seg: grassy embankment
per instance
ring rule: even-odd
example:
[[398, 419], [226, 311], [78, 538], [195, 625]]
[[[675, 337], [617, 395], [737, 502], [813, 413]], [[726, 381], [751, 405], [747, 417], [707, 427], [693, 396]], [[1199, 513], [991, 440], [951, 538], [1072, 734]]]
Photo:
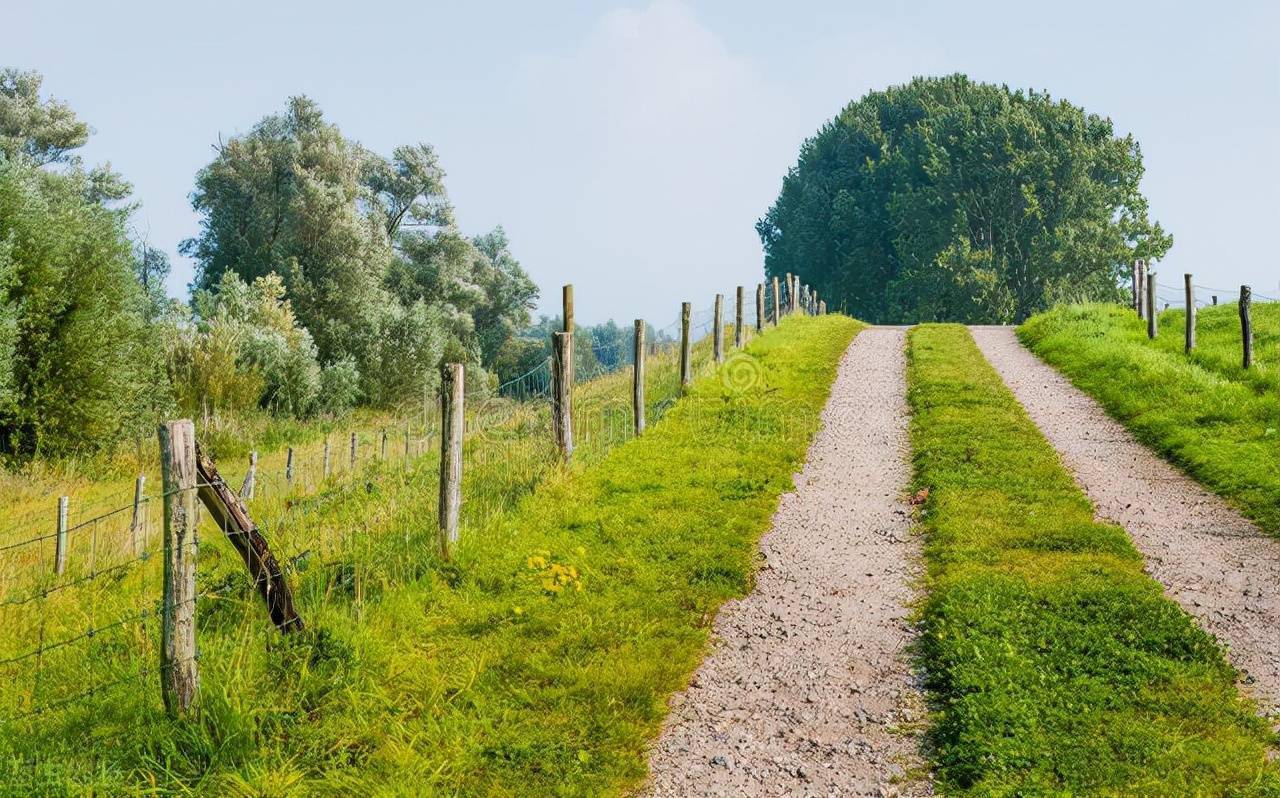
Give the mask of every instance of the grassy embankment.
[[[705, 377], [644, 436], [603, 451], [584, 443], [583, 464], [568, 470], [534, 464], [542, 455], [522, 446], [524, 419], [468, 441], [467, 497], [508, 494], [523, 480], [524, 498], [483, 519], [471, 514], [455, 559], [444, 563], [434, 553], [435, 463], [403, 469], [372, 464], [360, 478], [322, 491], [272, 534], [293, 568], [306, 633], [285, 637], [270, 630], [229, 549], [207, 533], [201, 547], [199, 623], [202, 710], [193, 721], [169, 721], [161, 712], [153, 677], [6, 727], [0, 754], [0, 779], [15, 791], [190, 792], [222, 795], [381, 792], [507, 795], [612, 793], [644, 777], [644, 743], [657, 732], [669, 693], [681, 685], [701, 657], [716, 607], [749, 588], [755, 543], [802, 458], [842, 352], [860, 325], [841, 316], [793, 320], [750, 343], [745, 391]], [[156, 631], [150, 627], [98, 638], [81, 662], [46, 662], [46, 684], [75, 680], [78, 666], [102, 674], [151, 653]], [[155, 602], [143, 568], [115, 586], [119, 610]], [[82, 603], [62, 613], [106, 612], [102, 604]]]
[[912, 331], [909, 373], [916, 486], [930, 490], [921, 512], [928, 570], [919, 655], [935, 715], [931, 735], [939, 784], [945, 792], [973, 794], [1131, 794], [1164, 795], [1276, 793], [1280, 785], [1265, 755], [1275, 739], [1250, 703], [1240, 698], [1220, 648], [1143, 573], [1141, 558], [1120, 527], [1094, 522], [1092, 506], [962, 327], [929, 325]]
[[1145, 324], [1130, 311], [1113, 305], [1065, 306], [1031, 318], [1018, 331], [1027, 347], [1067, 376], [1076, 386], [1095, 397], [1111, 415], [1132, 430], [1138, 437], [1211, 490], [1228, 499], [1271, 534], [1280, 534], [1280, 303], [1254, 306], [1255, 367], [1247, 371], [1241, 367], [1239, 320], [1235, 305], [1204, 308], [1198, 312], [1197, 347], [1189, 356], [1184, 353], [1184, 315], [1182, 310], [1167, 310], [1159, 316], [1159, 334], [1155, 342], [1147, 338]]

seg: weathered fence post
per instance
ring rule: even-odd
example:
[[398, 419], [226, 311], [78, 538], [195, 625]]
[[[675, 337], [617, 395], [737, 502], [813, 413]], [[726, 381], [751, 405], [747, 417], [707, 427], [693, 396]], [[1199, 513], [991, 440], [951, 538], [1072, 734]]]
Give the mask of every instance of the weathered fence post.
[[780, 286], [779, 277], [772, 277], [773, 301], [773, 312], [772, 321], [775, 327], [778, 325], [780, 318], [780, 310], [781, 306], [780, 295]]
[[245, 475], [240, 491], [241, 498], [247, 501], [253, 499], [256, 479], [256, 473], [258, 458], [258, 452], [254, 450], [250, 452], [249, 467]]
[[358, 440], [357, 433], [353, 431], [350, 434], [349, 459], [349, 465], [354, 468], [357, 461], [358, 449]]
[[681, 320], [680, 377], [681, 392], [686, 391], [691, 382], [691, 343], [690, 334], [691, 302], [682, 302]]
[[552, 406], [553, 424], [557, 447], [562, 460], [568, 463], [573, 450], [573, 429], [571, 409], [572, 373], [572, 361], [571, 332], [555, 332], [552, 339]]
[[387, 459], [388, 433], [384, 427], [381, 431], [380, 454], [380, 459], [384, 461]]
[[635, 319], [633, 374], [633, 406], [634, 430], [636, 435], [643, 434], [645, 426], [645, 322], [641, 319]]
[[1252, 366], [1253, 352], [1253, 342], [1251, 316], [1251, 287], [1243, 284], [1240, 289], [1239, 306], [1239, 313], [1241, 325], [1242, 345], [1242, 365], [1244, 369], [1248, 369]]
[[744, 314], [745, 288], [738, 285], [736, 295], [735, 337], [734, 347], [739, 349], [743, 346], [744, 340]]
[[322, 460], [322, 474], [324, 479], [329, 479], [331, 471], [330, 444], [327, 435], [324, 440]]
[[162, 474], [164, 521], [163, 597], [160, 610], [162, 618], [162, 640], [160, 674], [164, 705], [169, 715], [180, 716], [188, 714], [195, 700], [198, 688], [195, 635], [197, 498], [198, 487], [194, 424], [189, 420], [169, 421], [159, 428], [160, 461]]
[[461, 499], [462, 461], [462, 452], [464, 429], [465, 374], [463, 364], [449, 363], [442, 366], [441, 396], [442, 400], [441, 457], [439, 484], [439, 541], [441, 556], [447, 560], [452, 546], [457, 542]]
[[293, 447], [287, 447], [286, 459], [285, 476], [287, 485], [291, 487], [294, 479], [294, 451]]
[[1133, 263], [1132, 275], [1133, 279], [1133, 301], [1128, 304], [1133, 307], [1133, 311], [1138, 314], [1138, 319], [1142, 318], [1142, 277], [1139, 276], [1142, 271], [1142, 261], [1135, 259]]
[[1148, 266], [1146, 260], [1139, 260], [1138, 282], [1140, 299], [1138, 305], [1138, 317], [1145, 320], [1147, 317], [1147, 296]]
[[54, 568], [55, 574], [60, 575], [64, 573], [67, 559], [68, 539], [69, 496], [62, 496], [58, 499], [55, 544], [55, 559]]
[[406, 419], [404, 434], [404, 458], [406, 465], [411, 455], [411, 435], [410, 422]]
[[787, 299], [785, 305], [785, 311], [789, 314], [793, 309], [793, 275], [789, 272], [785, 274], [784, 279], [785, 288], [787, 293]]
[[1146, 305], [1147, 325], [1148, 335], [1150, 339], [1156, 339], [1158, 332], [1158, 316], [1156, 308], [1156, 273], [1148, 273], [1146, 277], [1147, 299]]
[[761, 282], [756, 289], [756, 319], [755, 328], [757, 333], [763, 332], [764, 316], [764, 286]]
[[132, 514], [130, 525], [130, 534], [134, 555], [137, 556], [141, 554], [140, 536], [145, 542], [145, 509], [143, 505], [145, 497], [145, 474], [139, 474], [135, 482], [135, 489]]
[[827, 306], [825, 300], [821, 300], [819, 303], [819, 315], [827, 315]]
[[723, 319], [722, 315], [723, 307], [723, 294], [716, 294], [715, 297], [713, 319], [713, 350], [714, 360], [716, 364], [722, 363], [724, 358], [723, 348], [724, 339]]
[[1216, 295], [1212, 295], [1211, 299], [1213, 307], [1218, 305], [1218, 296]]
[[1185, 352], [1189, 353], [1195, 348], [1196, 340], [1196, 309], [1194, 299], [1194, 291], [1191, 274], [1184, 274], [1185, 312]]

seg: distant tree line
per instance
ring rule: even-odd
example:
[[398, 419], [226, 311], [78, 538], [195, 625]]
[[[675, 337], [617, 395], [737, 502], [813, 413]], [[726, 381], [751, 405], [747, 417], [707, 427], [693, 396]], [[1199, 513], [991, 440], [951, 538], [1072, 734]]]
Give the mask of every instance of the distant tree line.
[[66, 104], [42, 97], [38, 73], [0, 70], [0, 454], [10, 461], [102, 451], [149, 431], [164, 414], [269, 412], [299, 417], [342, 412], [357, 404], [388, 409], [436, 390], [439, 363], [445, 359], [467, 362], [481, 390], [516, 370], [538, 290], [517, 262], [501, 227], [475, 237], [460, 232], [436, 156], [426, 143], [400, 147], [385, 158], [344, 137], [309, 98], [292, 97], [285, 112], [265, 118], [250, 131], [219, 145], [215, 157], [196, 177], [192, 202], [201, 219], [199, 233], [179, 248], [198, 264], [189, 302], [167, 298], [168, 257], [129, 230], [136, 207], [128, 183], [108, 166], [87, 167], [76, 153], [91, 132]]
[[1043, 93], [977, 83], [960, 74], [941, 78], [919, 78], [907, 84], [871, 93], [848, 106], [802, 146], [798, 162], [786, 175], [779, 198], [757, 224], [769, 276], [800, 272], [831, 306], [872, 322], [960, 321], [965, 322], [1014, 322], [1063, 300], [1119, 298], [1119, 285], [1134, 258], [1159, 259], [1173, 241], [1148, 215], [1148, 204], [1138, 187], [1143, 171], [1140, 148], [1132, 136], [1116, 137], [1111, 121]]

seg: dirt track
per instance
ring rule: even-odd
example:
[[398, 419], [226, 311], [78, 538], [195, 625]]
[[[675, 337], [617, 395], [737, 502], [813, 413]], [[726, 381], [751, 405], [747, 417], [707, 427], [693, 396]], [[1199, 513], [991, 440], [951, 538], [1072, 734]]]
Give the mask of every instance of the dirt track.
[[1264, 711], [1274, 716], [1280, 709], [1280, 545], [1216, 496], [1208, 492], [1140, 443], [1093, 400], [1019, 344], [1012, 328], [976, 327], [970, 329], [977, 344], [1060, 455], [1097, 508], [1098, 517], [1123, 525], [1145, 558], [1149, 573], [1166, 586], [1166, 593], [1200, 621], [1203, 627], [1229, 647], [1229, 658], [1243, 673], [1244, 689], [1258, 699]]
[[918, 740], [900, 725], [918, 723], [925, 713], [905, 649], [914, 635], [906, 620], [921, 557], [903, 496], [909, 477], [903, 329], [874, 328], [862, 331], [845, 354], [796, 491], [785, 495], [761, 546], [764, 561], [754, 591], [745, 599], [725, 605], [715, 621], [713, 651], [698, 669], [690, 689], [676, 697], [666, 726], [651, 755], [652, 780], [642, 794], [657, 796], [872, 795], [927, 795], [928, 783], [895, 783], [905, 770], [918, 764]]

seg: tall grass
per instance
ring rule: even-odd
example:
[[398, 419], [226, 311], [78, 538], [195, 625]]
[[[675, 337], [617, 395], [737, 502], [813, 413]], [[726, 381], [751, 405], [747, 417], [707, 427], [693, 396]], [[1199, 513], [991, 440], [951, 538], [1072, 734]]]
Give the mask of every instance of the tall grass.
[[[160, 709], [157, 677], [139, 671], [155, 661], [155, 624], [129, 622], [44, 656], [35, 686], [29, 668], [0, 670], [0, 710], [7, 714], [41, 704], [52, 709], [6, 722], [0, 741], [0, 780], [14, 792], [191, 792], [208, 795], [422, 793], [521, 795], [613, 792], [643, 775], [643, 746], [663, 715], [663, 699], [685, 679], [700, 656], [715, 606], [748, 586], [753, 546], [805, 449], [839, 357], [858, 326], [845, 318], [792, 319], [747, 347], [756, 377], [744, 388], [704, 377], [680, 403], [665, 387], [675, 366], [668, 355], [651, 360], [651, 414], [666, 415], [642, 438], [629, 440], [628, 372], [580, 386], [574, 405], [583, 419], [576, 465], [567, 469], [554, 462], [545, 408], [485, 407], [502, 421], [477, 425], [465, 442], [463, 538], [451, 561], [440, 560], [434, 545], [437, 463], [429, 457], [407, 463], [375, 461], [309, 495], [270, 497], [251, 507], [288, 570], [308, 631], [284, 637], [272, 630], [238, 560], [215, 530], [202, 530], [199, 570], [200, 711], [192, 721], [169, 721]], [[14, 636], [0, 643], [0, 658], [114, 618], [142, 617], [158, 598], [158, 567], [146, 562], [35, 602], [4, 608]], [[124, 683], [59, 706], [84, 685]], [[696, 361], [704, 375], [712, 366], [704, 345]]]

